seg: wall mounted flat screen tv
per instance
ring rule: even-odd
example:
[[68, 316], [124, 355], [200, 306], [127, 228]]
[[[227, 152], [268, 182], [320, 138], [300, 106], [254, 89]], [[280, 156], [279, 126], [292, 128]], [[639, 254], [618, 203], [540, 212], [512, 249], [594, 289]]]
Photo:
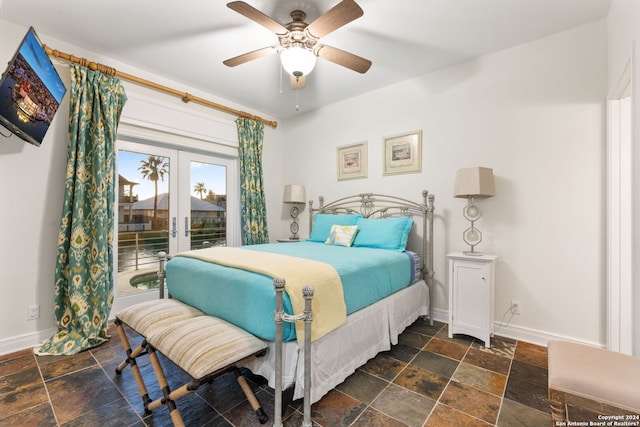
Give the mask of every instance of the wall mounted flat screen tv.
[[14, 56], [10, 61], [0, 81], [0, 123], [15, 135], [32, 144], [40, 146], [66, 92], [66, 88], [36, 34], [32, 26], [28, 31]]

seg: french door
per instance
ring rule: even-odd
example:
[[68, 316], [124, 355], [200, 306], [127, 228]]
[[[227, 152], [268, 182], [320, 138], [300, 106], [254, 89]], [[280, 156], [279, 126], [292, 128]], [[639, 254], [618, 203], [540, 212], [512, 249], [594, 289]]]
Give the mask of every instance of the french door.
[[118, 197], [117, 252], [114, 269], [116, 298], [146, 294], [143, 299], [149, 299], [157, 296], [157, 285], [156, 274], [158, 263], [157, 253], [161, 251], [171, 254], [207, 246], [237, 245], [239, 227], [237, 203], [236, 160], [215, 154], [193, 152], [126, 141], [118, 141]]

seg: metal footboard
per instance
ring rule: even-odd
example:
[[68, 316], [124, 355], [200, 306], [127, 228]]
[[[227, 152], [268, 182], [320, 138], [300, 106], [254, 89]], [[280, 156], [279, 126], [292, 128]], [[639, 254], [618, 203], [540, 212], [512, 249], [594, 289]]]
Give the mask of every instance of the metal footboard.
[[276, 326], [275, 367], [275, 404], [274, 427], [282, 427], [282, 386], [283, 358], [282, 354], [283, 336], [283, 322], [295, 323], [301, 321], [305, 321], [304, 352], [304, 389], [303, 406], [304, 414], [302, 427], [311, 427], [310, 415], [311, 359], [311, 323], [313, 319], [313, 313], [311, 307], [311, 302], [314, 292], [313, 286], [308, 285], [303, 288], [303, 294], [305, 301], [305, 305], [304, 312], [296, 315], [289, 315], [283, 312], [283, 293], [285, 286], [285, 280], [281, 278], [275, 278], [273, 282], [276, 292], [276, 308], [274, 317]]

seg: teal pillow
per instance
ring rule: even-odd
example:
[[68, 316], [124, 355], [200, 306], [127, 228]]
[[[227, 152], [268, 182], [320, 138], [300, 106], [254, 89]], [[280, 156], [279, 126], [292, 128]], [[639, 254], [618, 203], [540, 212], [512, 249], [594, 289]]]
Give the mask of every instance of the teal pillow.
[[378, 218], [374, 219], [366, 218], [359, 219], [356, 224], [358, 227], [358, 232], [353, 243], [353, 247], [365, 247], [387, 249], [401, 251], [405, 251], [409, 233], [413, 225], [413, 220], [408, 217], [391, 217], [387, 218]]
[[356, 225], [356, 222], [363, 217], [359, 214], [315, 214], [313, 220], [313, 226], [308, 240], [311, 241], [320, 242], [324, 243], [328, 238], [330, 234], [331, 228], [334, 225], [347, 226]]

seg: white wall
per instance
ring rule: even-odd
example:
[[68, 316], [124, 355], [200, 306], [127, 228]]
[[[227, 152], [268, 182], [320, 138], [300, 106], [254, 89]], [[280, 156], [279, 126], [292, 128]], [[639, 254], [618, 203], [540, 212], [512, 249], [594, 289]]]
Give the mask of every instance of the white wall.
[[[40, 148], [33, 146], [14, 136], [7, 139], [0, 136], [0, 220], [2, 231], [0, 254], [0, 354], [32, 346], [49, 337], [56, 331], [53, 311], [55, 258], [66, 168], [68, 129], [68, 98], [67, 94]], [[208, 149], [215, 146], [218, 152], [237, 152], [237, 136], [235, 116], [192, 103], [185, 104], [179, 99], [123, 81], [129, 99], [123, 110], [121, 124], [139, 135], [152, 135], [159, 130], [165, 133], [162, 137], [164, 142], [189, 144]], [[266, 127], [264, 147], [265, 172], [270, 178], [266, 184], [268, 212], [268, 222], [279, 225], [282, 217], [282, 137], [277, 130]], [[128, 66], [77, 47], [68, 45], [39, 33], [40, 38], [51, 47], [113, 66], [117, 69], [241, 110], [249, 110], [244, 107]], [[0, 19], [0, 63], [7, 63], [28, 29]], [[57, 69], [69, 87], [69, 69], [66, 63], [54, 60]], [[40, 319], [27, 321], [28, 305], [40, 305]], [[252, 112], [271, 120], [275, 119], [256, 111]], [[0, 132], [9, 134], [3, 127]]]
[[[633, 266], [640, 266], [640, 225], [637, 212], [640, 212], [640, 148], [640, 118], [639, 112], [640, 88], [640, 69], [638, 61], [640, 57], [640, 25], [640, 2], [632, 0], [613, 0], [607, 20], [608, 38], [608, 94], [612, 94], [628, 62], [632, 61], [632, 137], [633, 165], [632, 169], [634, 173], [632, 190], [633, 194], [633, 226], [634, 230], [633, 241]], [[633, 353], [636, 357], [640, 357], [640, 314], [637, 309], [640, 305], [640, 275], [637, 268], [633, 270], [633, 298], [634, 316], [632, 329], [633, 333]]]
[[[423, 188], [436, 195], [435, 306], [438, 315], [446, 320], [447, 300], [445, 253], [467, 249], [460, 236], [468, 224], [461, 215], [465, 200], [452, 198], [456, 169], [477, 165], [493, 168], [496, 179], [496, 196], [481, 202], [484, 216], [477, 224], [485, 236], [478, 250], [500, 255], [497, 265], [495, 319], [509, 324], [496, 333], [544, 343], [548, 338], [561, 337], [601, 345], [605, 342], [604, 150], [607, 67], [605, 22], [598, 22], [471, 61], [295, 117], [283, 123], [287, 151], [295, 161], [288, 163], [285, 179], [306, 185], [309, 199], [324, 195], [326, 200], [361, 192], [391, 193], [418, 201]], [[423, 173], [382, 177], [383, 137], [417, 129], [423, 129]], [[368, 140], [369, 169], [367, 180], [336, 181], [336, 147]], [[512, 298], [522, 302], [522, 315], [511, 318], [506, 315]], [[301, 226], [304, 237], [309, 231], [305, 220]]]
[[[512, 319], [497, 334], [516, 336], [534, 342], [557, 336], [598, 344], [604, 343], [604, 127], [607, 78], [606, 31], [604, 23], [597, 23], [504, 51], [342, 102], [280, 123], [278, 129], [265, 128], [264, 165], [270, 239], [288, 236], [288, 208], [280, 202], [284, 183], [306, 184], [309, 199], [323, 194], [328, 200], [363, 191], [391, 193], [418, 201], [423, 188], [436, 194], [436, 308], [443, 319], [447, 311], [445, 253], [465, 249], [460, 235], [467, 225], [461, 214], [465, 201], [452, 198], [453, 182], [457, 168], [480, 165], [494, 168], [497, 196], [482, 202], [484, 217], [478, 224], [486, 239], [478, 249], [499, 255], [495, 318], [509, 320], [504, 315], [512, 298], [522, 301], [522, 315]], [[22, 348], [48, 337], [54, 327], [52, 305], [55, 250], [62, 201], [67, 132], [66, 100], [40, 149], [14, 138], [0, 141], [0, 214], [3, 236], [0, 252], [0, 314], [0, 354]], [[423, 129], [423, 173], [389, 177], [382, 177], [382, 137], [416, 129]], [[366, 140], [369, 144], [369, 179], [336, 182], [336, 147]], [[180, 86], [39, 34], [47, 44], [174, 87]], [[9, 59], [27, 29], [0, 20], [0, 62]], [[232, 122], [236, 119], [187, 104], [177, 108], [212, 115], [212, 122]], [[40, 304], [42, 317], [36, 321], [26, 321], [26, 306]], [[159, 105], [172, 100], [126, 85], [127, 92], [158, 98]], [[308, 233], [305, 209], [301, 215], [302, 236]], [[186, 91], [233, 106], [229, 103], [185, 87]]]

